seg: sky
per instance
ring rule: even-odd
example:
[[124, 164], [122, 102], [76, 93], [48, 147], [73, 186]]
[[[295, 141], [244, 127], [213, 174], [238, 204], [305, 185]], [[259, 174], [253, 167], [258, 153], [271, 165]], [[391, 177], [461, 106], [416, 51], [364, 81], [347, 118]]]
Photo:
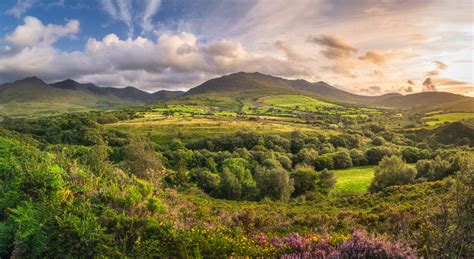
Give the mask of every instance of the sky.
[[258, 72], [291, 79], [304, 79], [310, 81], [324, 81], [349, 92], [366, 95], [377, 95], [393, 92], [405, 94], [427, 91], [443, 91], [474, 96], [473, 64], [474, 56], [474, 6], [471, 0], [199, 0], [1, 0], [0, 5], [0, 84], [35, 75], [50, 83], [70, 78], [82, 83], [94, 83], [98, 85], [119, 87], [132, 86], [151, 92], [163, 89], [174, 90], [187, 90], [211, 78], [236, 72]]

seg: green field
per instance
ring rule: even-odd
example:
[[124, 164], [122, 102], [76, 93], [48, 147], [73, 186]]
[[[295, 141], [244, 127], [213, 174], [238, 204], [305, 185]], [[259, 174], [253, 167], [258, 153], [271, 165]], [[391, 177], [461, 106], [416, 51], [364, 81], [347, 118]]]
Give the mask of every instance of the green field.
[[339, 134], [336, 130], [322, 129], [315, 125], [310, 125], [301, 123], [297, 123], [297, 119], [281, 117], [257, 116], [236, 118], [233, 113], [227, 113], [220, 116], [215, 115], [209, 116], [194, 116], [181, 114], [180, 116], [165, 116], [160, 112], [148, 112], [141, 118], [104, 125], [108, 129], [114, 129], [137, 135], [148, 136], [156, 143], [163, 144], [172, 141], [174, 137], [186, 142], [208, 137], [229, 134], [244, 130], [251, 130], [263, 134], [279, 134], [288, 135], [295, 130], [299, 130], [308, 135], [325, 135], [327, 136]]
[[427, 125], [432, 126], [443, 124], [447, 122], [452, 122], [464, 120], [469, 119], [473, 119], [474, 117], [474, 113], [447, 113], [445, 114], [438, 114], [430, 116], [425, 117], [425, 121]]
[[295, 109], [302, 110], [300, 109], [307, 110], [313, 110], [317, 108], [324, 107], [338, 107], [338, 105], [322, 101], [317, 100], [306, 96], [300, 95], [277, 95], [275, 96], [269, 96], [260, 98], [258, 101], [269, 105], [286, 108]]
[[363, 193], [367, 192], [367, 190], [373, 178], [375, 166], [365, 166], [361, 167], [356, 167], [348, 169], [338, 170], [334, 170], [335, 175], [337, 180], [335, 189], [333, 191], [334, 194], [347, 193]]

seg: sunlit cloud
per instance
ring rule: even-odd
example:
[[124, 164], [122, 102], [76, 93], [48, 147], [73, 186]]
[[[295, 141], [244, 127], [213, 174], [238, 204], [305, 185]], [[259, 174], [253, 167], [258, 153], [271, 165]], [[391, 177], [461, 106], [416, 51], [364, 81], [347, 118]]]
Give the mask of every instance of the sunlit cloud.
[[[472, 53], [472, 1], [462, 0], [455, 3], [434, 0], [420, 1], [347, 1], [301, 0], [296, 5], [285, 0], [265, 1], [210, 1], [174, 2], [154, 0], [141, 1], [131, 0], [102, 0], [87, 2], [88, 10], [101, 17], [100, 32], [90, 36], [90, 17], [75, 16], [77, 11], [54, 20], [31, 14], [46, 11], [49, 5], [41, 1], [18, 0], [12, 4], [2, 15], [21, 17], [15, 23], [4, 27], [0, 40], [0, 82], [28, 75], [36, 75], [47, 80], [73, 78], [107, 85], [120, 86], [131, 85], [147, 89], [173, 88], [185, 90], [213, 77], [240, 71], [267, 73], [292, 79], [321, 80], [355, 93], [363, 93], [362, 89], [378, 85], [383, 93], [393, 91], [404, 93], [421, 91], [426, 77], [438, 91], [469, 92], [470, 85], [442, 84], [440, 78], [472, 84], [473, 61], [468, 58]], [[62, 11], [72, 10], [71, 2], [58, 2]], [[75, 48], [68, 48], [70, 42]]]
[[423, 92], [432, 92], [437, 91], [437, 89], [435, 85], [433, 83], [431, 78], [426, 78], [422, 85], [423, 86], [422, 89]]

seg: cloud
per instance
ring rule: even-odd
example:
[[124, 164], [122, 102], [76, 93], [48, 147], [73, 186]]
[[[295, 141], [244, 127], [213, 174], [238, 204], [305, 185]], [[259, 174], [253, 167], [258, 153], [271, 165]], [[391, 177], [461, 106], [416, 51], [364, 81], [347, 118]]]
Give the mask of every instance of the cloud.
[[340, 63], [335, 63], [337, 64], [326, 66], [321, 66], [321, 69], [327, 71], [329, 71], [333, 73], [338, 75], [342, 75], [349, 78], [355, 78], [357, 77], [356, 73], [352, 69], [345, 65]]
[[407, 80], [407, 83], [411, 85], [415, 85], [414, 81], [410, 80]]
[[416, 34], [412, 34], [409, 36], [409, 40], [410, 40], [414, 42], [424, 42], [429, 40], [433, 38], [429, 36], [424, 34], [418, 33], [414, 33]]
[[297, 62], [301, 62], [305, 61], [312, 60], [312, 59], [304, 57], [299, 54], [285, 42], [279, 40], [274, 43], [274, 44], [277, 48], [283, 51], [288, 59]]
[[256, 52], [248, 52], [240, 42], [226, 39], [208, 42], [199, 42], [197, 36], [189, 32], [161, 34], [156, 41], [141, 37], [121, 39], [116, 34], [109, 34], [101, 39], [89, 38], [83, 51], [64, 52], [57, 49], [52, 45], [58, 38], [72, 35], [79, 30], [79, 23], [75, 21], [68, 21], [65, 25], [43, 24], [37, 19], [33, 17], [26, 17], [24, 25], [19, 25], [7, 39], [9, 43], [14, 44], [17, 48], [16, 52], [8, 55], [0, 55], [0, 78], [5, 81], [33, 75], [38, 76], [48, 81], [53, 81], [68, 78], [79, 80], [90, 80], [97, 83], [103, 83], [109, 86], [121, 86], [132, 85], [146, 89], [174, 87], [175, 88], [189, 88], [204, 80], [220, 75], [239, 71], [252, 72], [256, 71], [273, 75], [294, 78], [310, 78], [314, 76], [314, 71], [305, 65], [290, 58], [280, 58]]
[[445, 69], [447, 69], [447, 65], [441, 61], [434, 61], [434, 62], [436, 65], [437, 69], [447, 70]]
[[413, 88], [410, 86], [406, 87], [401, 90], [407, 93], [413, 93]]
[[437, 70], [434, 70], [426, 72], [426, 76], [429, 77], [436, 76], [440, 74], [441, 73]]
[[339, 36], [333, 35], [327, 35], [323, 34], [318, 36], [309, 36], [306, 41], [320, 46], [324, 49], [320, 52], [328, 59], [341, 60], [350, 58], [352, 54], [358, 51], [356, 47], [343, 38]]
[[146, 4], [141, 25], [144, 30], [148, 32], [153, 30], [154, 27], [151, 21], [151, 18], [156, 14], [159, 9], [161, 4], [161, 0], [150, 0], [146, 2]]
[[103, 9], [113, 20], [118, 21], [124, 23], [128, 27], [128, 31], [129, 37], [133, 36], [134, 30], [136, 26], [142, 30], [142, 34], [152, 32], [155, 28], [155, 27], [152, 21], [153, 16], [160, 10], [161, 0], [140, 0], [142, 1], [134, 0], [101, 0], [101, 5]]
[[382, 93], [382, 88], [379, 86], [370, 86], [367, 88], [361, 88], [360, 91], [366, 94], [371, 95], [377, 95]]
[[405, 87], [401, 87], [397, 89], [398, 92], [404, 94], [408, 94], [413, 93], [414, 90], [413, 90], [412, 86], [409, 86]]
[[434, 81], [438, 84], [443, 85], [456, 86], [469, 85], [473, 85], [473, 83], [472, 83], [461, 81], [445, 78], [438, 78]]
[[17, 0], [16, 4], [5, 12], [8, 14], [13, 15], [18, 18], [20, 18], [23, 13], [24, 13], [34, 5], [37, 1], [38, 0]]
[[428, 77], [429, 78], [426, 78], [422, 85], [422, 92], [432, 92], [437, 91], [437, 89], [435, 85], [433, 84], [432, 79]]
[[378, 70], [374, 70], [371, 74], [371, 75], [376, 77], [378, 78], [382, 78], [384, 77], [384, 73], [383, 72]]
[[368, 61], [376, 65], [383, 65], [392, 58], [392, 55], [388, 53], [384, 53], [380, 51], [376, 50], [370, 50], [372, 51], [368, 51], [363, 55], [358, 58], [361, 60]]
[[52, 44], [62, 37], [71, 36], [75, 35], [79, 31], [80, 23], [76, 20], [71, 20], [67, 22], [64, 26], [52, 24], [48, 24], [46, 27], [43, 23], [35, 17], [28, 16], [24, 18], [24, 24], [17, 27], [12, 34], [6, 36], [6, 41], [10, 43], [19, 48], [29, 46], [48, 46]]

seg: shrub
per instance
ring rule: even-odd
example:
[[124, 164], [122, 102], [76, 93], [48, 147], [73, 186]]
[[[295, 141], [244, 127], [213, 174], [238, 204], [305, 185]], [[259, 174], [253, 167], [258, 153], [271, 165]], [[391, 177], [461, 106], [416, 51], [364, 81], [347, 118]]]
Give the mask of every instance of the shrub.
[[333, 154], [326, 154], [318, 156], [314, 162], [315, 169], [318, 170], [329, 169], [333, 169], [334, 167]]
[[380, 191], [389, 186], [397, 185], [401, 185], [413, 183], [416, 174], [416, 170], [407, 166], [400, 158], [395, 156], [389, 157], [384, 157], [377, 168], [375, 170], [374, 178], [369, 188], [370, 192], [375, 192]]
[[318, 184], [319, 177], [319, 173], [314, 170], [313, 168], [309, 167], [297, 167], [293, 173], [292, 172], [291, 176], [294, 180], [294, 191], [292, 195], [295, 196], [293, 197], [299, 196], [308, 192], [315, 192], [317, 188]]
[[417, 173], [416, 178], [425, 178], [429, 180], [438, 180], [448, 176], [451, 170], [451, 164], [447, 161], [443, 160], [438, 156], [433, 160], [419, 160], [416, 165]]
[[237, 178], [233, 173], [226, 169], [227, 170], [224, 170], [221, 176], [220, 187], [220, 194], [219, 192], [220, 197], [227, 199], [235, 200], [239, 200], [241, 198], [242, 192], [242, 187]]
[[318, 188], [319, 192], [323, 194], [328, 194], [335, 186], [336, 182], [336, 178], [333, 172], [330, 171], [326, 169], [324, 169], [319, 173], [319, 177]]
[[381, 146], [385, 144], [386, 142], [384, 138], [380, 137], [376, 137], [372, 140], [372, 144], [376, 146]]
[[402, 150], [402, 157], [406, 162], [411, 163], [415, 163], [419, 160], [427, 157], [427, 156], [426, 152], [424, 152], [416, 147], [407, 147]]
[[368, 163], [374, 165], [378, 164], [378, 162], [382, 160], [385, 156], [388, 156], [393, 155], [394, 152], [389, 148], [382, 146], [380, 147], [375, 147], [367, 150], [365, 154], [367, 159]]
[[416, 258], [416, 252], [410, 247], [400, 243], [399, 242], [395, 243], [388, 242], [381, 239], [368, 237], [365, 233], [355, 230], [352, 235], [351, 238], [342, 244], [334, 255], [341, 258]]
[[314, 164], [314, 162], [316, 159], [318, 155], [318, 152], [315, 150], [311, 148], [303, 148], [298, 152], [294, 158], [294, 164], [301, 164], [301, 163], [310, 165]]
[[220, 179], [219, 175], [212, 173], [209, 169], [205, 168], [196, 168], [198, 169], [193, 169], [191, 172], [192, 176], [198, 187], [205, 191], [206, 193], [211, 194], [216, 192], [219, 186], [220, 180]]
[[364, 152], [356, 149], [352, 149], [351, 151], [350, 149], [350, 156], [354, 166], [360, 166], [367, 165], [368, 163], [366, 156], [365, 158]]
[[159, 155], [155, 151], [151, 143], [143, 139], [132, 138], [134, 139], [130, 139], [129, 144], [124, 148], [123, 153], [123, 166], [127, 169], [133, 174], [137, 176], [142, 178], [146, 177], [146, 173], [148, 170], [152, 170], [156, 172], [162, 170], [162, 164]]
[[287, 201], [294, 190], [294, 180], [290, 178], [289, 173], [285, 170], [281, 168], [268, 170], [264, 168], [258, 168], [256, 171], [256, 177], [258, 186], [260, 193], [261, 198], [269, 197], [276, 200]]
[[337, 153], [333, 156], [333, 161], [335, 170], [336, 169], [342, 169], [349, 168], [353, 166], [352, 160], [350, 154], [346, 151], [345, 150]]

